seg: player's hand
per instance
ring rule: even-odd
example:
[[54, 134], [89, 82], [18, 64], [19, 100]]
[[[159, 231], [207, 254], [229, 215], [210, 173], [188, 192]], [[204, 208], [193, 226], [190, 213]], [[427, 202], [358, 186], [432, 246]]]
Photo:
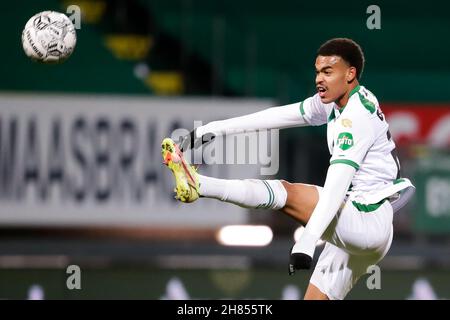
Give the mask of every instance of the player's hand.
[[187, 135], [181, 138], [181, 139], [178, 144], [181, 151], [184, 152], [189, 149], [196, 149], [200, 146], [208, 143], [215, 139], [215, 135], [211, 133], [206, 134], [201, 137], [196, 137], [196, 129], [192, 131]]
[[312, 262], [312, 257], [304, 253], [292, 253], [293, 246], [290, 251], [289, 264], [288, 271], [289, 275], [291, 275], [295, 274], [295, 270], [308, 269], [310, 269]]

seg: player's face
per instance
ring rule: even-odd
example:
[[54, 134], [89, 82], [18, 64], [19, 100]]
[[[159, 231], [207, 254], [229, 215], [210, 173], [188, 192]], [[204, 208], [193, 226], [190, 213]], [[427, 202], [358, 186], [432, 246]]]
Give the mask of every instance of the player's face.
[[348, 83], [349, 76], [352, 76], [352, 68], [339, 56], [319, 56], [316, 59], [315, 65], [316, 71], [316, 89], [323, 103], [339, 102], [348, 90], [349, 86], [349, 81]]

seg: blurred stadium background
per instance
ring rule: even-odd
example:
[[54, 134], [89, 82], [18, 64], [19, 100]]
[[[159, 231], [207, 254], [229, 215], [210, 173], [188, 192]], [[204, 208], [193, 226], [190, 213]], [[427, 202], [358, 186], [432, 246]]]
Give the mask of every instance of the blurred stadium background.
[[[412, 2], [379, 0], [376, 4], [381, 8], [381, 30], [369, 30], [366, 26], [368, 1], [281, 1], [139, 0], [43, 0], [39, 1], [3, 1], [0, 16], [1, 47], [0, 110], [0, 299], [174, 299], [231, 298], [300, 299], [303, 295], [311, 272], [301, 272], [292, 277], [287, 274], [288, 255], [298, 224], [283, 215], [265, 211], [251, 212], [207, 199], [191, 205], [181, 205], [172, 199], [172, 176], [161, 164], [159, 142], [177, 128], [193, 129], [194, 120], [208, 121], [240, 115], [270, 106], [299, 101], [314, 93], [314, 58], [318, 46], [327, 39], [338, 36], [352, 37], [363, 46], [367, 62], [362, 82], [378, 96], [399, 148], [404, 176], [410, 177], [417, 187], [415, 200], [395, 216], [395, 238], [390, 252], [381, 264], [381, 290], [369, 290], [363, 278], [348, 299], [441, 299], [450, 298], [450, 70], [449, 19], [450, 3], [443, 1]], [[62, 65], [41, 65], [33, 63], [23, 55], [20, 39], [23, 26], [32, 15], [43, 10], [65, 11], [69, 5], [79, 5], [82, 15], [77, 47], [72, 57]], [[283, 130], [279, 135], [280, 160], [278, 178], [322, 185], [329, 157], [325, 141], [325, 127]], [[268, 226], [262, 245], [224, 245], [219, 230], [228, 225]], [[202, 168], [202, 172], [220, 177], [259, 177], [254, 167], [217, 165]], [[81, 270], [81, 290], [69, 290], [66, 285], [68, 265], [78, 265]], [[233, 231], [234, 240], [240, 240], [240, 233]]]

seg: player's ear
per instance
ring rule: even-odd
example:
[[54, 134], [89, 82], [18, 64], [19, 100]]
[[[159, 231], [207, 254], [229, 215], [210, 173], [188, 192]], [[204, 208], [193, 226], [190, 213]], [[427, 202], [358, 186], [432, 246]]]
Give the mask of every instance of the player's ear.
[[352, 66], [348, 68], [347, 73], [347, 79], [346, 79], [348, 83], [349, 83], [353, 82], [356, 78], [357, 74], [356, 72], [356, 68]]

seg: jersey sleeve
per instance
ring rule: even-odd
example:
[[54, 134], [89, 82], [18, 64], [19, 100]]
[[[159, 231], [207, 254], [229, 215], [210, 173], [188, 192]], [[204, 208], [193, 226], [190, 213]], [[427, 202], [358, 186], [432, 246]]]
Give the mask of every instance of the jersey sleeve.
[[313, 96], [306, 99], [300, 103], [300, 113], [307, 123], [313, 126], [317, 126], [322, 125], [327, 123], [329, 115], [331, 112], [333, 107], [332, 104], [326, 104], [322, 103], [318, 94]]
[[332, 156], [329, 164], [343, 163], [352, 166], [357, 170], [371, 147], [375, 141], [375, 134], [372, 121], [375, 119], [367, 112], [362, 111], [354, 113], [346, 114], [345, 111], [337, 121], [334, 135]]

